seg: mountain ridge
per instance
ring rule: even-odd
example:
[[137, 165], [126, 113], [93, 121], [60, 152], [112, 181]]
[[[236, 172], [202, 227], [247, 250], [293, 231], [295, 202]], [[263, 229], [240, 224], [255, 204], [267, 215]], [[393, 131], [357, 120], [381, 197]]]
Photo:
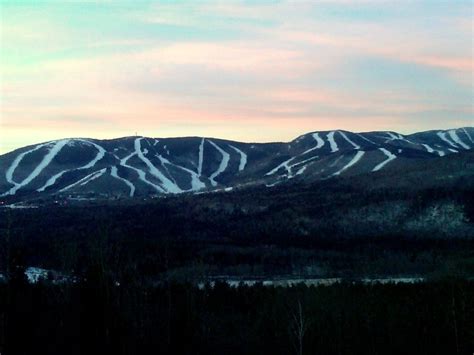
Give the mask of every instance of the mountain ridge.
[[361, 134], [390, 133], [394, 133], [406, 137], [423, 133], [448, 132], [454, 130], [461, 130], [465, 129], [474, 131], [474, 126], [463, 126], [463, 127], [443, 129], [432, 129], [424, 131], [419, 131], [407, 134], [403, 134], [396, 131], [379, 130], [354, 132], [349, 130], [336, 128], [337, 129], [318, 131], [313, 131], [302, 134], [289, 141], [270, 141], [266, 142], [246, 141], [241, 141], [233, 139], [222, 138], [214, 136], [201, 136], [195, 135], [183, 136], [161, 137], [155, 137], [139, 135], [132, 135], [109, 138], [97, 138], [72, 136], [35, 143], [23, 146], [6, 152], [0, 155], [0, 157], [9, 154], [18, 150], [38, 145], [57, 141], [67, 139], [73, 140], [78, 139], [106, 142], [135, 138], [162, 139], [203, 139], [201, 138], [216, 140], [246, 144], [287, 144], [295, 141], [310, 134], [316, 133], [343, 132], [347, 132], [355, 134]]
[[38, 195], [94, 195], [129, 197], [203, 192], [219, 189], [230, 190], [234, 188], [252, 185], [274, 186], [294, 179], [312, 181], [377, 172], [388, 168], [397, 169], [407, 164], [437, 157], [445, 157], [474, 149], [474, 127], [462, 127], [457, 129], [424, 131], [406, 135], [391, 131], [376, 131], [356, 133], [344, 130], [316, 131], [301, 135], [288, 142], [249, 143], [217, 138], [199, 137], [155, 138], [140, 136], [129, 136], [104, 140], [87, 138], [66, 138], [23, 147], [0, 156], [0, 197], [5, 198]]

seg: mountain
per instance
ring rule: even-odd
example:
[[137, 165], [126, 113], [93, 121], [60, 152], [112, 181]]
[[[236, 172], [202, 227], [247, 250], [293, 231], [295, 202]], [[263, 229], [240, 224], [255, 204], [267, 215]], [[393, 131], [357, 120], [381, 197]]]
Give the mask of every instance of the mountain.
[[6, 202], [41, 196], [67, 196], [71, 198], [92, 197], [132, 197], [186, 193], [199, 193], [215, 190], [228, 191], [232, 189], [258, 185], [274, 186], [289, 181], [311, 181], [325, 180], [341, 176], [352, 176], [383, 171], [396, 172], [429, 161], [447, 161], [454, 155], [474, 150], [474, 126], [456, 129], [427, 131], [406, 135], [388, 131], [356, 133], [341, 130], [307, 133], [288, 143], [246, 143], [201, 137], [168, 138], [127, 137], [109, 140], [101, 140], [82, 138], [70, 138], [24, 147], [0, 156], [0, 197]]

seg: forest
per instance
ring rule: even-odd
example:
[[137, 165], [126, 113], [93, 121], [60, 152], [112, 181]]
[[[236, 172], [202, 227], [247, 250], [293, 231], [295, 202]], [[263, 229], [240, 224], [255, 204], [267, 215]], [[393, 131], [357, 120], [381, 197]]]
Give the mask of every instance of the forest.
[[168, 283], [160, 286], [145, 286], [138, 280], [130, 279], [128, 283], [119, 284], [109, 278], [98, 265], [89, 270], [87, 279], [73, 284], [55, 284], [47, 280], [31, 285], [19, 276], [12, 279], [10, 284], [0, 284], [0, 351], [5, 354], [127, 354], [389, 354], [471, 354], [474, 347], [474, 283], [455, 279], [415, 284], [380, 284], [342, 283], [330, 286], [307, 287], [303, 285], [289, 288], [256, 286], [231, 288], [225, 283], [199, 288], [189, 284]]
[[[257, 187], [235, 192], [133, 200], [74, 202], [67, 200], [44, 200], [38, 209], [0, 209], [0, 354], [89, 354], [97, 351], [107, 354], [408, 354], [472, 354], [474, 347], [474, 202], [472, 180], [441, 186], [409, 185], [387, 189], [373, 181], [352, 179], [283, 186], [271, 190]], [[227, 277], [237, 279], [336, 278], [340, 281], [330, 285], [279, 287], [262, 285], [232, 287], [224, 282], [209, 283]], [[46, 278], [29, 284], [24, 273], [29, 266], [49, 270]], [[404, 284], [368, 282], [362, 280], [397, 277], [420, 278], [425, 281]]]
[[81, 277], [88, 261], [100, 255], [118, 280], [125, 271], [150, 280], [165, 280], [191, 281], [217, 275], [256, 276], [294, 275], [304, 277], [346, 277], [414, 276], [433, 277], [448, 276], [474, 278], [474, 191], [472, 178], [446, 186], [422, 187], [418, 184], [397, 188], [376, 187], [378, 182], [366, 179], [340, 180], [309, 184], [290, 185], [272, 189], [254, 188], [228, 193], [215, 193], [152, 199], [75, 203], [71, 201], [45, 201], [43, 207], [32, 209], [0, 209], [0, 273], [4, 273], [8, 265], [35, 266]]

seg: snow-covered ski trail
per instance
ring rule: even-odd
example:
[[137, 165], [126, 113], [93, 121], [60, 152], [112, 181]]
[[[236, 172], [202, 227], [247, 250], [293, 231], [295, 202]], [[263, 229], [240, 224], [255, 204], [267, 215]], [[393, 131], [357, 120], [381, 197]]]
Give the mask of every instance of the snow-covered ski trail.
[[465, 134], [472, 143], [474, 143], [474, 141], [472, 137], [468, 131], [467, 132], [466, 128], [463, 127], [462, 129]]
[[421, 144], [424, 146], [428, 153], [434, 153], [435, 151], [434, 149], [427, 144]]
[[207, 186], [200, 179], [200, 177], [196, 172], [192, 170], [177, 164], [173, 163], [159, 154], [157, 154], [158, 159], [159, 159], [163, 166], [165, 164], [173, 166], [186, 172], [190, 174], [191, 176], [191, 189], [186, 191], [198, 191], [203, 189]]
[[392, 154], [391, 152], [384, 148], [379, 148], [380, 151], [384, 153], [387, 157], [387, 159], [377, 165], [372, 171], [375, 172], [380, 170], [387, 164], [391, 161], [395, 159], [396, 159], [396, 155]]
[[73, 139], [73, 141], [80, 141], [94, 146], [98, 151], [96, 156], [89, 162], [85, 165], [81, 167], [73, 169], [67, 169], [60, 172], [52, 176], [41, 188], [37, 189], [37, 192], [43, 192], [47, 188], [55, 184], [58, 179], [66, 173], [71, 171], [88, 169], [94, 167], [96, 163], [104, 157], [106, 152], [104, 148], [97, 144], [93, 142], [87, 140], [81, 139]]
[[133, 183], [126, 179], [118, 175], [118, 170], [116, 166], [112, 166], [111, 169], [110, 175], [115, 178], [121, 181], [127, 185], [130, 189], [129, 197], [133, 197], [135, 192], [135, 186]]
[[360, 146], [353, 142], [344, 132], [340, 131], [337, 132], [348, 142], [357, 150], [360, 149]]
[[87, 175], [74, 183], [69, 185], [65, 187], [58, 191], [61, 193], [71, 189], [72, 188], [77, 186], [78, 185], [83, 186], [92, 181], [100, 177], [106, 172], [106, 168], [104, 168]]
[[18, 185], [18, 183], [13, 180], [13, 176], [14, 172], [24, 157], [24, 156], [29, 155], [28, 154], [40, 149], [45, 146], [53, 144], [51, 143], [43, 143], [45, 144], [40, 144], [31, 149], [24, 152], [18, 155], [14, 160], [7, 170], [5, 175], [7, 182], [8, 182], [14, 185]]
[[455, 148], [459, 148], [455, 143], [448, 139], [446, 132], [437, 132], [438, 137], [445, 142], [448, 143], [451, 147]]
[[316, 141], [316, 146], [309, 149], [303, 152], [301, 155], [304, 155], [312, 151], [319, 149], [323, 147], [325, 143], [323, 139], [319, 136], [319, 133], [313, 133], [312, 136]]
[[310, 158], [309, 158], [293, 164], [288, 167], [292, 168], [300, 165], [306, 164], [314, 160], [319, 158], [319, 156], [314, 156]]
[[226, 170], [227, 167], [230, 159], [230, 155], [213, 142], [209, 140], [207, 141], [216, 148], [221, 154], [222, 155], [222, 159], [218, 168], [209, 178], [213, 186], [217, 186], [217, 182], [215, 180], [216, 177]]
[[361, 134], [360, 133], [356, 133], [359, 137], [370, 143], [375, 145], [379, 145], [379, 144], [367, 138]]
[[[319, 156], [315, 156], [290, 165], [290, 163], [298, 157], [298, 156], [289, 159], [281, 163], [276, 167], [264, 175], [269, 176], [275, 174], [276, 172], [282, 168], [283, 168], [287, 171], [286, 177], [289, 179], [293, 178], [294, 176], [302, 174], [306, 169], [308, 165], [308, 163], [312, 162], [314, 160], [319, 158]], [[303, 167], [299, 168], [299, 169], [296, 174], [293, 174], [292, 169], [301, 165], [305, 165]], [[302, 155], [305, 153], [301, 154]]]
[[388, 132], [384, 132], [389, 136], [389, 139], [386, 141], [399, 140], [403, 140], [403, 137], [399, 134], [398, 133], [396, 134], [392, 132], [386, 131]]
[[269, 176], [274, 174], [279, 170], [282, 168], [284, 168], [286, 169], [289, 176], [291, 176], [291, 169], [289, 165], [289, 163], [295, 159], [297, 157], [293, 157], [281, 163], [276, 167], [271, 170], [264, 175]]
[[164, 164], [164, 160], [167, 160], [165, 161], [170, 162], [165, 158], [163, 157], [159, 154], [154, 155], [160, 160], [160, 161], [161, 166], [165, 169], [166, 172], [173, 182], [173, 183], [177, 185], [177, 183], [173, 176], [172, 175], [166, 164]]
[[456, 130], [450, 130], [448, 133], [452, 140], [453, 141], [458, 145], [467, 150], [471, 149], [470, 148], [469, 146], [462, 141], [459, 137], [456, 132]]
[[136, 138], [134, 144], [137, 155], [147, 166], [149, 170], [150, 174], [154, 176], [160, 180], [162, 184], [162, 188], [169, 193], [179, 193], [183, 192], [179, 187], [179, 186], [169, 179], [158, 170], [144, 154], [141, 148], [141, 140], [143, 140], [143, 136], [138, 138]]
[[439, 150], [436, 150], [432, 148], [432, 147], [427, 144], [422, 144], [422, 146], [426, 149], [428, 153], [436, 153], [441, 157], [445, 155], [443, 151]]
[[319, 136], [319, 132], [318, 134], [317, 132], [312, 134], [313, 138], [316, 140], [317, 144], [315, 148], [315, 149], [319, 149], [323, 147], [325, 143], [323, 139]]
[[198, 175], [201, 176], [202, 174], [203, 163], [204, 149], [204, 145], [205, 139], [203, 138], [202, 137], [201, 142], [199, 147], [198, 158]]
[[390, 137], [385, 142], [393, 141], [396, 140], [400, 140], [408, 143], [414, 145], [420, 145], [417, 143], [415, 143], [406, 138], [402, 135], [398, 133], [387, 131], [388, 132], [384, 132]]
[[363, 157], [365, 153], [364, 151], [358, 151], [354, 156], [350, 162], [343, 167], [338, 171], [332, 174], [332, 176], [336, 176], [339, 175], [346, 170], [357, 163]]
[[295, 174], [295, 176], [297, 176], [303, 174], [306, 169], [307, 169], [307, 165], [304, 166], [299, 169], [298, 170]]
[[231, 148], [239, 154], [240, 156], [239, 171], [243, 171], [245, 169], [247, 162], [247, 154], [238, 148], [234, 146], [229, 144], [230, 149]]
[[101, 146], [91, 141], [82, 139], [74, 139], [88, 144], [89, 144], [95, 147], [98, 151], [98, 152], [94, 159], [92, 160], [87, 164], [82, 167], [78, 168], [79, 169], [88, 169], [94, 167], [97, 162], [101, 160], [105, 156], [106, 150]]
[[18, 183], [7, 192], [1, 196], [9, 195], [13, 195], [21, 188], [27, 185], [37, 177], [51, 162], [54, 158], [69, 141], [69, 139], [64, 139], [62, 140], [56, 141], [54, 145], [50, 149], [48, 153], [44, 156], [42, 160], [28, 176], [22, 181]]
[[333, 153], [338, 151], [339, 149], [337, 144], [334, 138], [335, 132], [336, 131], [331, 131], [331, 132], [327, 134], [327, 139], [329, 143], [331, 148], [331, 152]]
[[164, 193], [165, 191], [162, 187], [157, 185], [146, 179], [146, 175], [145, 172], [140, 169], [139, 169], [127, 164], [127, 161], [134, 156], [137, 155], [137, 152], [134, 152], [120, 160], [120, 165], [124, 167], [128, 168], [137, 172], [138, 175], [140, 180], [152, 187], [159, 192]]

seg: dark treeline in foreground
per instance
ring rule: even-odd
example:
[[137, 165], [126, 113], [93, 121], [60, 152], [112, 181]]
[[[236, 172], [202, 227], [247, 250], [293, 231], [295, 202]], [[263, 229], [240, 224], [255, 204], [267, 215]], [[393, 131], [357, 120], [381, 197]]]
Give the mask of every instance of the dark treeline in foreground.
[[8, 283], [0, 283], [0, 351], [1, 355], [32, 354], [64, 355], [89, 354], [338, 354], [430, 354], [471, 354], [474, 349], [474, 283], [465, 281], [443, 281], [415, 284], [336, 284], [331, 286], [278, 288], [260, 286], [232, 288], [223, 283], [201, 289], [187, 284], [167, 284], [156, 287], [139, 285], [133, 280], [120, 285], [109, 279], [97, 268], [89, 272], [87, 281], [64, 284], [53, 284], [45, 281], [30, 285], [18, 275]]
[[48, 205], [35, 209], [0, 209], [0, 273], [5, 273], [8, 264], [40, 267], [80, 276], [85, 270], [86, 261], [100, 253], [109, 269], [114, 270], [116, 279], [124, 272], [133, 272], [139, 277], [157, 278], [162, 276], [190, 280], [209, 275], [240, 275], [244, 277], [280, 275], [311, 277], [372, 277], [448, 275], [467, 278], [474, 277], [474, 178], [462, 176], [449, 184], [441, 179], [442, 186], [425, 186], [426, 180], [408, 180], [404, 186], [386, 188], [384, 177], [379, 175], [273, 188], [257, 188], [227, 193], [215, 193], [129, 201], [97, 201], [75, 204], [67, 199], [59, 201], [65, 205]]

